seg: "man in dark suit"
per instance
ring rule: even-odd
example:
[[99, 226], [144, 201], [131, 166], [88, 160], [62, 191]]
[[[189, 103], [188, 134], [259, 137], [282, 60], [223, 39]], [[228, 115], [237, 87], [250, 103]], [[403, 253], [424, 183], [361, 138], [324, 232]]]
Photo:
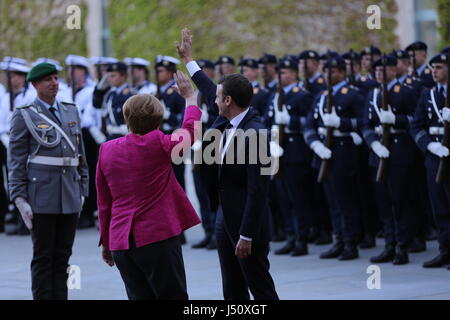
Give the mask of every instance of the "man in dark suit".
[[[248, 107], [253, 95], [253, 89], [251, 84], [243, 75], [235, 74], [225, 76], [217, 86], [209, 79], [209, 85], [202, 86], [197, 83], [195, 75], [203, 73], [193, 60], [191, 56], [191, 37], [188, 30], [183, 29], [183, 45], [177, 44], [178, 53], [183, 60], [187, 64], [188, 70], [199, 89], [211, 87], [216, 87], [215, 102], [219, 109], [219, 116], [213, 124], [212, 128], [220, 131], [219, 163], [204, 165], [202, 169], [209, 172], [208, 188], [212, 208], [217, 209], [216, 226], [216, 238], [221, 268], [224, 298], [228, 300], [249, 300], [249, 289], [255, 299], [278, 299], [273, 280], [269, 272], [269, 263], [268, 258], [270, 234], [270, 212], [267, 201], [270, 176], [262, 174], [263, 166], [259, 158], [254, 165], [249, 159], [252, 155], [250, 151], [250, 142], [256, 142], [247, 134], [253, 130], [257, 134], [257, 139], [264, 138], [260, 133], [264, 126], [253, 109]], [[241, 155], [245, 159], [244, 163], [236, 161]], [[204, 77], [199, 78], [205, 81], [210, 78]], [[266, 146], [268, 151], [268, 140]]]

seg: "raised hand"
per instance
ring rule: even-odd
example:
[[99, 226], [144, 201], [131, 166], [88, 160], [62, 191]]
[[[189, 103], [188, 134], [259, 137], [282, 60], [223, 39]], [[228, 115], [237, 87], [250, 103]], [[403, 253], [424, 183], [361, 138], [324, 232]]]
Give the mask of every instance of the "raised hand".
[[191, 105], [197, 105], [197, 103], [193, 87], [188, 76], [182, 72], [178, 70], [174, 76], [174, 78], [176, 82], [176, 86], [172, 87], [186, 100], [186, 106]]
[[182, 59], [185, 64], [193, 60], [192, 57], [192, 35], [191, 37], [190, 32], [187, 28], [183, 28], [181, 32], [182, 38], [182, 43], [176, 42], [176, 46], [177, 52], [180, 58], [181, 59]]

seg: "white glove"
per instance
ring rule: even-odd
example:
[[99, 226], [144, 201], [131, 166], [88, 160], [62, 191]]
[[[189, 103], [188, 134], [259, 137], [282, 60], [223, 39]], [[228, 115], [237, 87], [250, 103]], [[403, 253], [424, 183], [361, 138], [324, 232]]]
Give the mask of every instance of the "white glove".
[[444, 107], [442, 113], [442, 114], [444, 121], [450, 122], [450, 108], [446, 107]]
[[201, 109], [202, 113], [201, 120], [202, 123], [207, 123], [209, 118], [209, 117], [206, 105], [204, 104], [203, 104]]
[[269, 145], [270, 149], [270, 153], [272, 157], [277, 158], [281, 157], [283, 155], [284, 151], [282, 147], [277, 143], [274, 141], [270, 141]]
[[282, 111], [278, 111], [278, 109], [277, 107], [273, 108], [275, 109], [275, 123], [277, 124], [284, 125], [288, 125], [290, 122], [290, 118], [291, 118], [285, 105], [282, 106]]
[[340, 117], [338, 116], [337, 115], [334, 108], [332, 109], [332, 113], [325, 113], [322, 119], [323, 119], [323, 122], [326, 127], [330, 127], [339, 128], [340, 124]]
[[355, 132], [351, 132], [350, 134], [352, 138], [355, 145], [357, 146], [361, 145], [363, 141], [361, 137]]
[[127, 125], [124, 124], [119, 126], [120, 128], [120, 133], [124, 136], [128, 134], [129, 133]]
[[85, 202], [85, 197], [83, 196], [81, 196], [81, 202], [82, 208]]
[[441, 144], [443, 143], [437, 142], [432, 142], [428, 144], [427, 149], [432, 153], [441, 158], [443, 157], [447, 157], [449, 154], [449, 149], [446, 147]]
[[163, 119], [165, 120], [169, 119], [171, 113], [170, 112], [167, 108], [164, 108], [164, 110]]
[[389, 106], [388, 111], [382, 110], [380, 112], [380, 123], [385, 124], [395, 124], [395, 116], [390, 107]]
[[322, 159], [330, 159], [332, 154], [331, 150], [326, 147], [323, 143], [317, 140], [310, 144], [311, 149]]
[[200, 150], [202, 146], [202, 144], [201, 139], [200, 141], [199, 139], [195, 141], [191, 148], [194, 152]]
[[1, 133], [0, 139], [3, 144], [7, 150], [9, 146], [9, 135], [7, 133], [3, 133], [2, 135]]
[[106, 137], [101, 131], [98, 127], [94, 126], [91, 126], [89, 129], [89, 131], [92, 137], [93, 137], [97, 144], [99, 144], [99, 145], [106, 141]]
[[17, 207], [27, 228], [30, 230], [32, 229], [32, 225], [33, 213], [30, 205], [23, 198], [19, 197], [18, 196], [15, 200], [16, 207]]
[[373, 143], [372, 141], [371, 147], [375, 154], [380, 158], [389, 158], [390, 153], [388, 149], [378, 141], [374, 141]]
[[97, 89], [100, 90], [105, 90], [110, 87], [109, 83], [108, 82], [108, 74], [105, 74], [97, 85]]

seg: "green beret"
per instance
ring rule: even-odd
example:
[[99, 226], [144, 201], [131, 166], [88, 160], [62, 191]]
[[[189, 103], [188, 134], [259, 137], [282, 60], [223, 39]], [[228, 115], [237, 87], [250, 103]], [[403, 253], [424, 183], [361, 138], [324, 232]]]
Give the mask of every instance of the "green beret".
[[37, 81], [41, 79], [46, 76], [56, 73], [57, 73], [57, 69], [56, 69], [55, 65], [48, 63], [44, 62], [39, 64], [38, 64], [31, 69], [27, 76], [26, 80], [29, 81]]

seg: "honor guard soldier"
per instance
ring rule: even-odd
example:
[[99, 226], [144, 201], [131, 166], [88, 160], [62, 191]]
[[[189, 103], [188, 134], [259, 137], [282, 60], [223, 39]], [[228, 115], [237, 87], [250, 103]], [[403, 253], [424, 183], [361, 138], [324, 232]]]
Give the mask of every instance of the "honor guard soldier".
[[[288, 213], [284, 218], [286, 224], [293, 224], [295, 236], [291, 236], [285, 246], [274, 252], [278, 254], [290, 254], [294, 256], [300, 256], [308, 254], [308, 239], [313, 213], [313, 206], [314, 192], [310, 187], [313, 182], [313, 178], [310, 166], [312, 153], [307, 146], [302, 135], [307, 115], [311, 107], [313, 98], [311, 94], [298, 86], [298, 62], [288, 58], [280, 59], [278, 66], [279, 74], [279, 83], [281, 87], [273, 97], [267, 113], [266, 120], [279, 126], [280, 130], [284, 130], [283, 141], [279, 141], [284, 152], [282, 158], [281, 187], [276, 184], [278, 207], [285, 206], [279, 210]], [[283, 192], [286, 192], [287, 203], [283, 203]], [[283, 104], [279, 111], [279, 103]]]
[[[347, 80], [348, 84], [358, 88], [365, 97], [366, 97], [370, 90], [371, 90], [377, 86], [377, 82], [370, 78], [361, 74], [361, 56], [357, 52], [353, 51], [349, 51], [341, 55], [344, 60], [345, 60], [347, 68], [346, 70], [347, 74]], [[350, 68], [353, 64], [353, 70]]]
[[[183, 98], [172, 88], [175, 84], [174, 76], [177, 66], [181, 62], [177, 59], [170, 56], [163, 56], [157, 56], [156, 63], [157, 81], [158, 89], [156, 97], [159, 98], [165, 109], [163, 117], [162, 131], [167, 134], [171, 134], [175, 130], [181, 127], [184, 112], [185, 102]], [[183, 188], [185, 188], [184, 177], [184, 164], [182, 163], [177, 165], [173, 164], [174, 171], [178, 181]]]
[[[371, 174], [368, 163], [369, 153], [369, 149], [362, 139], [360, 135], [355, 132], [352, 136], [357, 147], [358, 151], [358, 161], [359, 165], [358, 176], [358, 184], [359, 200], [361, 219], [363, 230], [363, 237], [359, 245], [360, 249], [368, 249], [376, 246], [376, 235], [379, 231], [380, 225], [377, 212], [376, 213], [374, 194], [371, 181]], [[377, 82], [365, 76], [361, 75], [361, 57], [357, 52], [350, 50], [340, 56], [345, 60], [347, 77], [346, 78], [347, 84], [353, 88], [359, 90], [360, 94], [366, 98], [369, 92], [377, 86]], [[364, 104], [360, 107], [364, 109]]]
[[122, 62], [118, 62], [109, 65], [107, 69], [107, 74], [103, 76], [102, 80], [96, 85], [93, 95], [93, 105], [95, 108], [102, 109], [103, 114], [102, 125], [102, 131], [106, 130], [107, 139], [110, 140], [126, 135], [128, 131], [127, 127], [124, 121], [122, 109], [125, 102], [129, 97], [135, 94], [135, 92], [127, 82], [127, 66]]
[[380, 59], [382, 54], [380, 49], [372, 45], [371, 46], [364, 48], [360, 53], [362, 70], [369, 79], [375, 80], [374, 71], [372, 68], [373, 63], [379, 59]]
[[259, 67], [259, 71], [260, 75], [264, 82], [264, 88], [267, 89], [271, 93], [275, 93], [277, 89], [277, 85], [278, 81], [277, 76], [277, 60], [276, 56], [271, 54], [266, 53], [261, 57], [260, 57], [258, 61]]
[[423, 87], [422, 80], [412, 75], [410, 71], [412, 67], [411, 58], [408, 52], [404, 50], [393, 50], [391, 54], [396, 57], [398, 62], [397, 65], [397, 78], [399, 83], [402, 84], [406, 83], [408, 85], [413, 87], [416, 91], [419, 97]]
[[[8, 172], [7, 161], [7, 150], [9, 146], [9, 138], [10, 122], [12, 114], [16, 107], [30, 103], [35, 99], [35, 90], [30, 88], [30, 86], [26, 81], [27, 74], [30, 70], [25, 59], [10, 57], [5, 57], [0, 64], [0, 69], [4, 74], [6, 78], [6, 82], [8, 89], [0, 98], [0, 136], [1, 140], [0, 147], [0, 230], [4, 229], [5, 215], [9, 210], [7, 191], [4, 186], [7, 185], [7, 177], [4, 173]], [[28, 235], [29, 232], [16, 209], [12, 216], [13, 228], [7, 229], [6, 232], [7, 235]]]
[[[299, 70], [302, 76], [303, 80], [300, 85], [314, 96], [326, 88], [326, 84], [324, 79], [319, 70], [319, 55], [316, 51], [312, 50], [306, 50], [302, 52], [298, 55], [299, 63]], [[308, 83], [305, 83], [305, 79], [307, 79]]]
[[232, 57], [228, 56], [220, 56], [216, 62], [215, 61], [215, 66], [216, 78], [219, 82], [225, 75], [227, 75], [235, 73], [235, 61]]
[[[68, 55], [65, 60], [66, 70], [68, 82], [70, 86], [70, 93], [78, 108], [81, 121], [82, 134], [85, 150], [87, 163], [90, 177], [95, 177], [99, 145], [105, 141], [107, 137], [100, 131], [101, 121], [101, 111], [93, 107], [92, 103], [93, 99], [93, 94], [95, 87], [92, 82], [88, 82], [90, 63], [88, 59], [84, 57], [76, 55]], [[86, 200], [83, 207], [78, 224], [79, 229], [87, 228], [95, 226], [95, 222], [94, 213], [97, 208], [97, 203], [95, 179], [90, 179], [89, 184], [89, 195]]]
[[425, 155], [425, 164], [427, 171], [427, 179], [434, 218], [437, 226], [439, 247], [440, 254], [433, 259], [424, 263], [422, 267], [429, 268], [435, 268], [444, 266], [450, 263], [450, 175], [447, 173], [439, 177], [437, 175], [441, 162], [448, 161], [449, 157], [449, 150], [448, 146], [443, 145], [443, 138], [445, 133], [445, 129], [450, 121], [450, 109], [448, 103], [448, 73], [449, 55], [439, 54], [430, 60], [430, 64], [432, 68], [433, 81], [436, 81], [436, 86], [431, 89], [425, 88], [421, 94], [411, 127], [411, 132], [417, 145]]
[[319, 73], [320, 71], [323, 75], [324, 70], [324, 68], [323, 70], [325, 64], [330, 58], [339, 56], [339, 53], [335, 51], [327, 50], [328, 51], [324, 53], [319, 56]]
[[[316, 155], [313, 160], [313, 167], [319, 168], [321, 160], [329, 160], [329, 177], [323, 177], [325, 191], [330, 208], [333, 230], [336, 234], [336, 244], [328, 251], [320, 255], [321, 258], [338, 258], [343, 261], [358, 258], [357, 244], [360, 236], [360, 225], [356, 193], [358, 162], [358, 155], [356, 146], [351, 135], [358, 127], [358, 121], [361, 117], [364, 99], [358, 91], [348, 86], [345, 80], [345, 62], [339, 55], [328, 60], [324, 66], [327, 82], [331, 87], [316, 97], [311, 110], [307, 117], [304, 135], [306, 142]], [[333, 144], [327, 147], [324, 143], [329, 131], [332, 135]], [[331, 94], [331, 102], [328, 109], [328, 100]]]
[[34, 299], [66, 300], [68, 295], [67, 285], [69, 261], [71, 255], [79, 213], [82, 207], [83, 200], [88, 194], [88, 171], [81, 134], [80, 119], [77, 107], [71, 103], [62, 102], [56, 99], [59, 84], [57, 70], [53, 64], [41, 63], [32, 68], [26, 77], [36, 89], [38, 96], [34, 103], [16, 108], [11, 119], [10, 146], [8, 153], [10, 198], [15, 203], [32, 235], [33, 247], [33, 258], [31, 264], [32, 292]]
[[267, 106], [269, 104], [269, 100], [270, 92], [267, 90], [261, 87], [257, 79], [258, 77], [258, 60], [250, 58], [245, 58], [240, 61], [238, 65], [240, 68], [240, 73], [244, 75], [248, 79], [252, 85], [253, 89], [253, 97], [250, 105], [258, 112], [262, 118], [266, 112]]
[[[432, 238], [436, 239], [436, 232], [434, 228], [434, 223], [426, 180], [426, 170], [424, 164], [425, 159], [423, 153], [417, 148], [415, 148], [415, 163], [413, 173], [416, 177], [415, 185], [417, 185], [416, 195], [413, 199], [418, 202], [414, 207], [417, 212], [416, 216], [418, 220], [416, 224], [417, 225], [416, 236], [409, 250], [409, 251], [414, 253], [421, 252], [426, 250], [426, 240]], [[424, 87], [421, 80], [413, 76], [410, 72], [412, 64], [409, 53], [403, 50], [393, 50], [391, 54], [397, 58], [397, 79], [400, 84], [405, 84], [414, 88], [414, 89], [418, 98], [419, 97]]]
[[95, 78], [97, 83], [101, 80], [106, 73], [108, 71], [106, 71], [109, 65], [115, 63], [119, 62], [119, 60], [115, 58], [111, 57], [94, 56], [89, 59], [94, 69]]
[[129, 80], [132, 86], [138, 94], [146, 94], [155, 95], [157, 90], [157, 86], [153, 83], [149, 81], [150, 72], [149, 71], [150, 62], [142, 58], [135, 57], [133, 58], [125, 58], [124, 61], [128, 67], [129, 73]]
[[430, 69], [426, 62], [427, 60], [427, 46], [423, 41], [418, 41], [413, 43], [406, 47], [405, 51], [407, 51], [411, 58], [411, 64], [412, 66], [411, 75], [420, 79], [424, 87], [431, 88], [435, 85]]
[[[362, 123], [362, 129], [364, 138], [371, 151], [369, 158], [369, 164], [372, 168], [375, 193], [380, 216], [384, 228], [385, 248], [381, 254], [370, 259], [372, 263], [392, 262], [395, 266], [409, 263], [408, 248], [414, 238], [415, 212], [413, 206], [414, 186], [416, 182], [413, 175], [414, 163], [415, 145], [409, 133], [409, 123], [412, 119], [417, 99], [414, 89], [406, 84], [400, 84], [396, 78], [397, 72], [397, 59], [390, 54], [374, 62], [373, 68], [380, 86], [372, 90], [369, 94]], [[387, 162], [386, 174], [377, 181], [377, 169], [380, 165], [380, 158]], [[384, 126], [388, 126], [391, 143], [389, 147], [383, 144]], [[386, 83], [388, 110], [384, 110], [382, 103], [383, 99], [383, 83]], [[386, 79], [383, 79], [383, 74], [386, 74]]]

